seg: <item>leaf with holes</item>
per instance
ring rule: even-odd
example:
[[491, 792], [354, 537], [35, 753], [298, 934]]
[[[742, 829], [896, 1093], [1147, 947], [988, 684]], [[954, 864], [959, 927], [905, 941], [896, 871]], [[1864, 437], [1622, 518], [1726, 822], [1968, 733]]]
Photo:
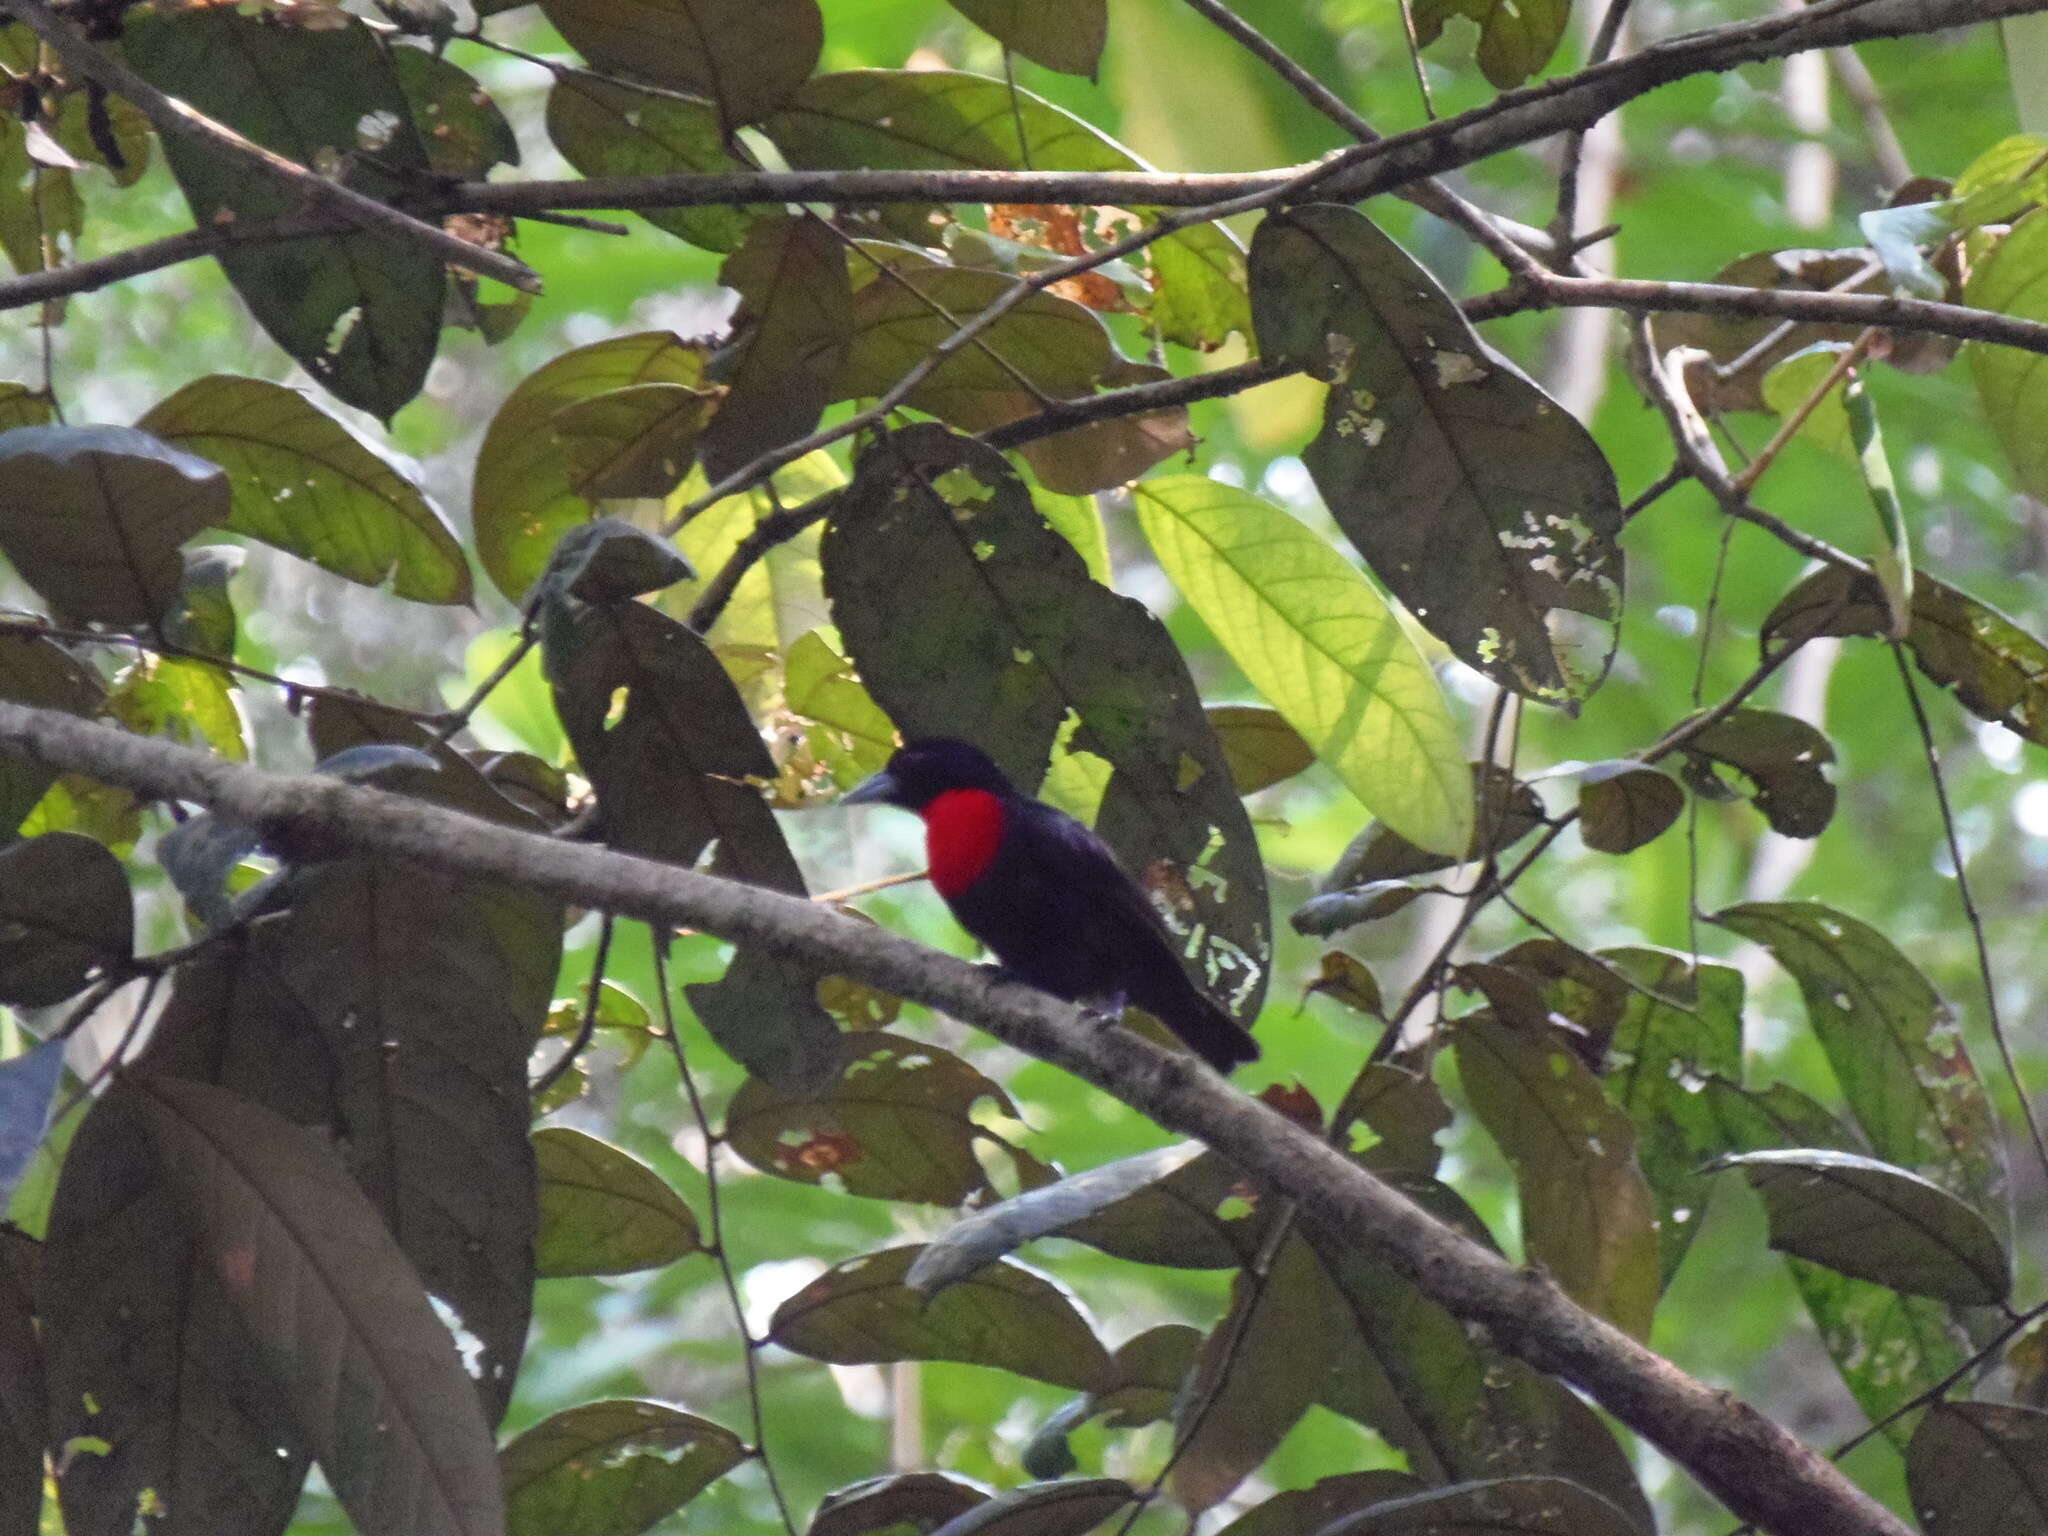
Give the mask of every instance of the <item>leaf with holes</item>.
[[433, 1311], [419, 1276], [394, 1244], [381, 1217], [350, 1179], [326, 1139], [224, 1090], [173, 1078], [129, 1075], [102, 1102], [142, 1122], [157, 1152], [163, 1177], [197, 1234], [200, 1251], [215, 1270], [231, 1308], [287, 1399], [337, 1497], [362, 1532], [483, 1536], [501, 1529], [504, 1504], [491, 1437], [450, 1335]]
[[[547, 98], [546, 127], [550, 140], [576, 171], [588, 178], [685, 174], [727, 174], [743, 169], [726, 151], [717, 111], [696, 102], [654, 96], [592, 77], [558, 74]], [[747, 229], [748, 209], [705, 207], [635, 210], [648, 223], [691, 244], [716, 252], [736, 250]]]
[[19, 1006], [49, 1006], [77, 993], [95, 971], [127, 961], [133, 951], [133, 902], [124, 868], [101, 843], [72, 833], [48, 833], [0, 850], [0, 1001]]
[[1631, 760], [1610, 760], [1585, 766], [1578, 772], [1581, 835], [1589, 848], [1608, 853], [1627, 853], [1655, 839], [1674, 824], [1684, 807], [1684, 792], [1677, 782], [1661, 770]]
[[597, 71], [622, 75], [708, 99], [717, 106], [725, 132], [760, 120], [785, 103], [815, 69], [823, 42], [823, 20], [816, 0], [542, 0], [543, 14]]
[[1732, 792], [1715, 769], [1734, 768], [1754, 786], [1753, 803], [1773, 829], [1786, 837], [1811, 838], [1819, 836], [1833, 816], [1838, 794], [1825, 769], [1836, 760], [1833, 745], [1823, 733], [1803, 720], [1772, 711], [1744, 708], [1735, 710], [1688, 738], [1683, 749], [1689, 762], [1689, 780], [1700, 793], [1732, 799]]
[[636, 1536], [682, 1507], [747, 1457], [742, 1440], [725, 1427], [657, 1402], [608, 1400], [580, 1404], [541, 1421], [507, 1445], [500, 1455], [506, 1498], [505, 1536]]
[[1033, 1271], [1003, 1260], [929, 1301], [902, 1281], [922, 1249], [914, 1245], [883, 1250], [842, 1262], [780, 1305], [771, 1323], [767, 1340], [812, 1359], [840, 1364], [885, 1363], [907, 1360], [946, 1360], [988, 1366], [1083, 1391], [1092, 1391], [1109, 1379], [1111, 1359], [1070, 1293]]
[[823, 220], [806, 215], [757, 218], [740, 246], [720, 268], [719, 283], [741, 295], [730, 339], [712, 359], [706, 376], [728, 389], [703, 436], [701, 447], [706, 476], [720, 482], [764, 453], [808, 435], [835, 393], [834, 382], [848, 359], [855, 333], [855, 314], [843, 237]]
[[697, 1223], [688, 1206], [651, 1167], [608, 1143], [567, 1127], [547, 1127], [532, 1136], [538, 1176], [539, 1225], [536, 1240], [536, 1274], [541, 1278], [629, 1273], [663, 1266], [700, 1249]]
[[[271, 25], [265, 17], [216, 8], [139, 18], [123, 32], [123, 56], [150, 83], [280, 155], [380, 200], [394, 199], [432, 170], [426, 144], [386, 48], [359, 19], [323, 30]], [[273, 339], [335, 396], [386, 421], [417, 394], [435, 354], [447, 286], [443, 255], [408, 239], [358, 230], [314, 238], [228, 247], [218, 257], [234, 288]], [[165, 139], [166, 157], [200, 227], [301, 213], [304, 193], [187, 137]], [[318, 80], [322, 88], [308, 92], [298, 83]]]
[[515, 133], [497, 104], [474, 77], [428, 49], [393, 47], [388, 53], [434, 173], [460, 180], [483, 180], [495, 165], [520, 163], [520, 151]]
[[[1331, 205], [1309, 205], [1267, 218], [1254, 238], [1251, 260], [1253, 306], [1262, 356], [1297, 365], [1330, 384], [1321, 432], [1302, 454], [1333, 516], [1386, 587], [1461, 658], [1496, 681], [1541, 702], [1571, 705], [1597, 684], [1614, 654], [1621, 597], [1620, 505], [1612, 470], [1583, 426], [1481, 340], [1437, 280], [1355, 210]], [[1565, 614], [1588, 622], [1584, 660], [1574, 663], [1578, 641], [1563, 628]]]
[[1147, 480], [1135, 492], [1139, 521], [1162, 566], [1245, 673], [1355, 795], [1393, 830], [1425, 850], [1452, 855], [1464, 851], [1474, 833], [1471, 788], [1461, 740], [1433, 673], [1394, 613], [1350, 564], [1295, 519], [1252, 494], [1204, 477], [1178, 476]]
[[742, 1084], [727, 1110], [726, 1139], [735, 1152], [758, 1170], [802, 1183], [831, 1184], [855, 1195], [949, 1205], [996, 1195], [978, 1152], [1007, 1153], [1027, 1179], [1037, 1178], [1041, 1165], [978, 1124], [972, 1110], [986, 1099], [1012, 1119], [1016, 1108], [995, 1083], [950, 1053], [872, 1030], [839, 1039], [830, 1072], [820, 1072], [824, 1084], [789, 1093], [754, 1077]]
[[2006, 1172], [1992, 1108], [1957, 1032], [1952, 1012], [1916, 967], [1879, 930], [1822, 903], [1748, 903], [1715, 913], [1709, 920], [1765, 946], [1799, 985], [1811, 1024], [1853, 1114], [1879, 1158], [1925, 1175], [1987, 1216], [2002, 1209]]
[[1483, 1012], [1457, 1021], [1455, 1040], [1461, 1077], [1477, 1115], [1516, 1169], [1530, 1260], [1544, 1265], [1572, 1299], [1639, 1338], [1647, 1336], [1658, 1293], [1660, 1275], [1653, 1203], [1636, 1159], [1634, 1126], [1603, 1096], [1599, 1083], [1559, 1040], [1508, 1026]]
[[586, 487], [576, 476], [551, 427], [554, 416], [565, 406], [629, 386], [660, 383], [697, 387], [702, 383], [703, 351], [668, 332], [647, 332], [603, 341], [559, 355], [523, 379], [494, 415], [479, 450], [473, 478], [472, 515], [478, 558], [500, 592], [517, 604], [544, 572], [563, 533], [597, 514]]
[[849, 654], [873, 697], [906, 735], [945, 734], [973, 738], [1021, 785], [1039, 784], [1064, 726], [1077, 717], [1069, 745], [1114, 766], [1095, 827], [1131, 871], [1164, 895], [1182, 932], [1202, 935], [1190, 974], [1246, 1018], [1255, 1014], [1267, 979], [1268, 907], [1263, 868], [1247, 815], [1183, 660], [1163, 625], [1141, 605], [1092, 581], [1073, 546], [1045, 525], [1022, 484], [993, 451], [931, 425], [891, 433], [866, 451], [821, 545], [826, 591]]
[[1938, 1402], [1932, 1405], [1906, 1451], [1906, 1471], [1912, 1506], [1928, 1536], [1975, 1536], [1979, 1533], [2048, 1528], [2048, 1413], [2022, 1406], [1984, 1402]]
[[0, 435], [0, 546], [19, 574], [62, 618], [145, 628], [163, 617], [175, 599], [185, 571], [179, 545], [205, 527], [226, 525], [229, 512], [229, 480], [217, 465], [133, 428], [55, 426], [18, 428]]
[[1833, 1150], [1795, 1149], [1732, 1154], [1717, 1161], [1715, 1168], [1739, 1167], [1764, 1200], [1774, 1249], [1908, 1293], [1931, 1296], [1962, 1306], [1999, 1305], [2011, 1291], [2011, 1265], [2002, 1246], [1980, 1214], [1930, 1181], [1875, 1159]]

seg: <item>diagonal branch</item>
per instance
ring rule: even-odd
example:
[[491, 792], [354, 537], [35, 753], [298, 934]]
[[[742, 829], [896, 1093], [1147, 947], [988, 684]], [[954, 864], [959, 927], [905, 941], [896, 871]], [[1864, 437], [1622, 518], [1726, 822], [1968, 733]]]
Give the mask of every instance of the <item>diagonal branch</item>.
[[1789, 1432], [1725, 1392], [1708, 1386], [1571, 1302], [1542, 1272], [1522, 1270], [1436, 1220], [1323, 1141], [1184, 1057], [1170, 1055], [1127, 1031], [1090, 1026], [1073, 1007], [1026, 989], [992, 982], [980, 968], [789, 896], [614, 852], [523, 832], [321, 775], [274, 775], [52, 711], [0, 702], [0, 747], [149, 796], [194, 801], [260, 827], [276, 846], [383, 853], [472, 878], [505, 881], [580, 905], [672, 926], [689, 925], [831, 973], [844, 974], [933, 1006], [1092, 1082], [1169, 1129], [1201, 1139], [1268, 1188], [1300, 1203], [1322, 1223], [1370, 1247], [1452, 1313], [1485, 1329], [1509, 1352], [1580, 1387], [1622, 1422], [1653, 1441], [1741, 1517], [1782, 1536], [1907, 1536], [1905, 1525]]
[[162, 91], [88, 39], [43, 0], [6, 0], [5, 7], [62, 57], [71, 69], [131, 101], [163, 137], [186, 137], [199, 143], [210, 153], [291, 188], [316, 206], [332, 209], [357, 226], [429, 248], [449, 263], [531, 293], [541, 288], [540, 277], [518, 260], [464, 241], [445, 230], [319, 174], [256, 143]]

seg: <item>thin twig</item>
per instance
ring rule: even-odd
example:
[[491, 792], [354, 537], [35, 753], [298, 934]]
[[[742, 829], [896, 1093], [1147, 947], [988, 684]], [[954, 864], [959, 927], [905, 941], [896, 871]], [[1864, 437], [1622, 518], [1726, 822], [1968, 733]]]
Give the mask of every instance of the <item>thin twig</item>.
[[571, 1068], [593, 1040], [597, 1023], [604, 979], [616, 922], [613, 913], [606, 912], [601, 915], [598, 941], [592, 963], [582, 1015], [577, 1032], [562, 1053], [531, 1086], [529, 1096], [537, 1101]]
[[[1588, 124], [1571, 129], [1565, 136], [1562, 149], [1555, 211], [1549, 230], [1554, 248], [1560, 255], [1573, 254], [1580, 248], [1574, 244], [1574, 233], [1578, 215], [1578, 191], [1586, 140], [1594, 125]], [[1609, 0], [1588, 49], [1587, 64], [1604, 63], [1612, 54], [1629, 11], [1631, 0]]]
[[1946, 844], [1954, 870], [1958, 896], [1972, 938], [1984, 997], [1987, 1020], [2007, 1078], [2015, 1096], [2042, 1172], [2048, 1175], [2048, 1143], [2015, 1059], [2003, 1024], [1984, 924], [1974, 898], [1932, 728], [1903, 645], [1894, 639], [1888, 643], [1917, 729], [1936, 798]]
[[1832, 391], [1845, 380], [1869, 351], [1878, 333], [1874, 328], [1864, 330], [1839, 356], [1827, 374], [1782, 420], [1773, 435], [1755, 457], [1731, 480], [1735, 490], [1746, 494]]

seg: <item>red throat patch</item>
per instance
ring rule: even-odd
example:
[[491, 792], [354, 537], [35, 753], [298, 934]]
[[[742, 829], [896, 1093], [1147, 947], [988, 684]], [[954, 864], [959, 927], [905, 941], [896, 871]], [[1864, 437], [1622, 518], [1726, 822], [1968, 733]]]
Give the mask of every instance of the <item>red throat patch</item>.
[[923, 809], [931, 883], [943, 897], [951, 898], [965, 892], [987, 871], [1002, 841], [1005, 817], [1002, 803], [996, 795], [981, 789], [952, 789], [935, 796]]

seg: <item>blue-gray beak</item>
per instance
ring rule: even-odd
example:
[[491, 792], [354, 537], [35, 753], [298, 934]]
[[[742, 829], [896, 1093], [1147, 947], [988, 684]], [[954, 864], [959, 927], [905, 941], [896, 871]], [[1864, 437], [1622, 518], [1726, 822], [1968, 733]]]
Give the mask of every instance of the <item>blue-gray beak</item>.
[[871, 804], [894, 804], [900, 791], [899, 782], [885, 769], [872, 776], [841, 797], [839, 804], [844, 805]]

